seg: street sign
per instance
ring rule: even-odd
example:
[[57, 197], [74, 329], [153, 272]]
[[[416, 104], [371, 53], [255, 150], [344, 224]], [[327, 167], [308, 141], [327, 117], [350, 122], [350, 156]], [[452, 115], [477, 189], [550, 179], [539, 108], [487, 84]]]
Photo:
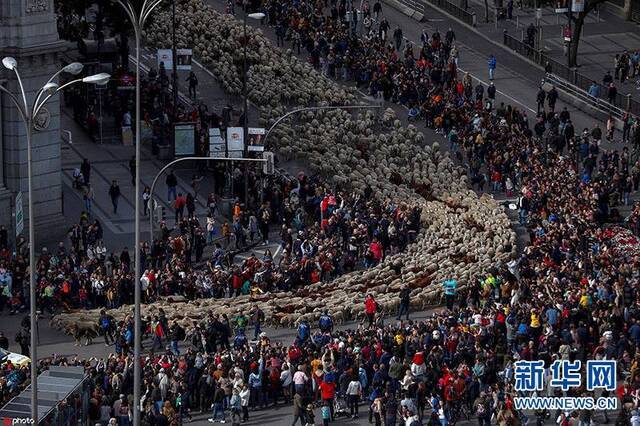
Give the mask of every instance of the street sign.
[[228, 156], [234, 158], [242, 158], [244, 153], [244, 129], [241, 127], [227, 127], [227, 136], [226, 140], [228, 149]]
[[263, 154], [263, 159], [267, 160], [263, 165], [263, 172], [268, 175], [270, 175], [274, 174], [275, 170], [274, 161], [274, 156], [273, 152], [268, 151], [264, 151]]
[[23, 211], [22, 192], [17, 192], [15, 200], [15, 223], [16, 237], [20, 235], [24, 228], [24, 216]]
[[226, 144], [222, 136], [219, 128], [209, 128], [209, 156], [213, 158], [224, 158], [226, 155]]
[[574, 13], [579, 13], [584, 11], [585, 4], [585, 0], [572, 0], [571, 11]]
[[164, 62], [164, 68], [168, 70], [173, 68], [173, 57], [172, 50], [170, 49], [158, 49], [157, 51], [158, 69], [160, 69], [160, 64]]
[[255, 151], [260, 152], [264, 151], [264, 147], [263, 143], [265, 132], [265, 128], [248, 128], [248, 134], [249, 142], [247, 147], [248, 151]]
[[191, 71], [192, 67], [192, 55], [193, 57], [192, 49], [177, 49], [176, 54], [177, 58], [177, 62], [176, 69], [183, 71]]
[[570, 0], [557, 0], [555, 6], [555, 13], [559, 14], [568, 12], [570, 4]]
[[191, 123], [178, 123], [174, 125], [174, 156], [191, 156], [195, 154], [195, 124]]

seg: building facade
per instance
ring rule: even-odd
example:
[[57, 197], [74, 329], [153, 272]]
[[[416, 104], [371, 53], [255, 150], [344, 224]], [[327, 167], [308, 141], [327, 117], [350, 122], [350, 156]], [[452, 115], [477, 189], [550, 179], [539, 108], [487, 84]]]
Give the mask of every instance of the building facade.
[[[66, 45], [58, 37], [53, 0], [1, 0], [0, 5], [0, 58], [10, 56], [16, 58], [29, 105], [33, 103], [35, 94], [60, 67], [60, 55]], [[59, 96], [53, 96], [38, 120], [44, 127], [33, 132], [33, 146], [32, 157], [34, 212], [36, 228], [35, 241], [45, 238], [43, 234], [64, 224], [62, 198], [60, 130], [60, 115]], [[10, 243], [15, 240], [15, 201], [17, 193], [22, 192], [24, 219], [23, 236], [28, 239], [28, 210], [26, 128], [17, 110], [8, 95], [1, 94], [0, 101], [0, 224], [10, 230]], [[13, 72], [0, 67], [0, 82], [21, 100], [18, 82]]]

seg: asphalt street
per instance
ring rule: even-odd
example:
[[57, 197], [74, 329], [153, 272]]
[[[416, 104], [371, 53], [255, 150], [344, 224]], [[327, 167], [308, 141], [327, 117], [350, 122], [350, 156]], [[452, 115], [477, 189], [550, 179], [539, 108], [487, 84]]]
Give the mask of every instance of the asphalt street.
[[[476, 79], [486, 84], [487, 80], [486, 59], [493, 52], [499, 61], [495, 84], [499, 95], [498, 102], [516, 104], [528, 111], [529, 118], [534, 118], [535, 98], [537, 89], [544, 73], [514, 55], [498, 50], [475, 35], [472, 31], [431, 8], [427, 9], [427, 23], [418, 23], [385, 4], [383, 11], [393, 29], [400, 24], [407, 40], [415, 42], [425, 27], [431, 34], [437, 26], [442, 33], [450, 27], [454, 29], [460, 49], [460, 68], [471, 73]], [[62, 115], [62, 127], [72, 129], [74, 133], [75, 145], [63, 147], [64, 187], [64, 207], [69, 226], [76, 222], [84, 206], [81, 195], [71, 187], [70, 171], [78, 165], [83, 155], [95, 161], [94, 166], [102, 186], [115, 176], [124, 187], [125, 200], [123, 213], [118, 218], [111, 214], [109, 201], [101, 191], [94, 208], [95, 214], [104, 222], [105, 238], [109, 243], [109, 249], [118, 250], [125, 245], [132, 246], [133, 237], [131, 224], [133, 220], [130, 176], [127, 165], [134, 148], [115, 145], [98, 145], [88, 139], [69, 116]], [[49, 317], [39, 320], [39, 352], [42, 357], [57, 356], [105, 357], [111, 349], [98, 340], [90, 346], [74, 347], [71, 339], [48, 326]], [[194, 68], [200, 81], [199, 98], [216, 110], [228, 100], [220, 91], [219, 84], [212, 76], [196, 64]], [[292, 423], [291, 406], [283, 408], [252, 412], [249, 424], [285, 425]], [[22, 319], [21, 315], [9, 316], [3, 311], [0, 316], [3, 325], [0, 329], [5, 332], [11, 343], [10, 349], [17, 350], [17, 345], [12, 341]], [[592, 127], [595, 118], [568, 105], [577, 128]], [[145, 184], [158, 171], [162, 164], [149, 155], [143, 160]], [[293, 337], [294, 330], [267, 330], [268, 335], [275, 340], [290, 341]], [[65, 230], [52, 230], [51, 235], [43, 239], [48, 246], [64, 238]], [[367, 424], [366, 414], [367, 408], [363, 405], [360, 410], [365, 414], [357, 421], [342, 419], [335, 423], [342, 424]], [[427, 141], [432, 142], [442, 137], [418, 122], [419, 129], [425, 133]], [[181, 186], [187, 187], [191, 170], [181, 172]], [[221, 12], [225, 4], [218, 0], [208, 0], [210, 5]], [[402, 106], [391, 105], [402, 119], [406, 119], [406, 113]], [[206, 424], [207, 414], [193, 416], [196, 424]], [[274, 32], [269, 27], [262, 27], [267, 37], [275, 40]], [[268, 247], [274, 254], [277, 250], [277, 245], [272, 242]], [[144, 56], [143, 61], [148, 64], [152, 63], [152, 57]], [[238, 262], [250, 254], [237, 255]], [[416, 318], [428, 316], [430, 312], [422, 312]], [[158, 191], [161, 195], [167, 190], [161, 186]], [[558, 105], [563, 108], [562, 94]], [[261, 246], [259, 253], [265, 248]]]

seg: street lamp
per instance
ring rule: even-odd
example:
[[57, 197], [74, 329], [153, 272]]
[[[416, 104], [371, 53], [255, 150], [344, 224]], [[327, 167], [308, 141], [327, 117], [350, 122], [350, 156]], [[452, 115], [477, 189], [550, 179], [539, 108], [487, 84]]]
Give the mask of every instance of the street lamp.
[[140, 266], [140, 177], [141, 115], [140, 106], [141, 102], [140, 83], [140, 56], [141, 32], [147, 19], [155, 8], [161, 4], [163, 0], [144, 0], [138, 14], [130, 0], [113, 0], [124, 9], [133, 27], [136, 47], [135, 59], [136, 71], [135, 94], [136, 99], [135, 116], [136, 133], [135, 138], [135, 220], [134, 231], [135, 235], [134, 300], [134, 367], [133, 426], [140, 426], [140, 414], [141, 368], [140, 364], [141, 348], [141, 308], [140, 279], [141, 275]]
[[[247, 47], [248, 43], [247, 36], [247, 18], [250, 18], [254, 20], [260, 20], [264, 18], [265, 14], [261, 12], [251, 13], [247, 13], [245, 11], [243, 23], [243, 29], [244, 33], [243, 40], [244, 47], [243, 62], [243, 111], [244, 115], [243, 126], [243, 141], [244, 145], [243, 156], [247, 158], [248, 146], [247, 148], [248, 132], [248, 103], [247, 80]], [[244, 193], [245, 209], [248, 209], [248, 182], [249, 178], [248, 173], [248, 162], [245, 162], [244, 169]]]
[[29, 263], [30, 303], [30, 347], [31, 369], [31, 417], [33, 424], [38, 424], [37, 373], [37, 330], [36, 305], [35, 256], [34, 207], [32, 185], [32, 137], [35, 119], [50, 98], [67, 87], [77, 83], [100, 84], [106, 84], [110, 77], [107, 73], [73, 80], [61, 86], [54, 82], [52, 80], [62, 73], [77, 75], [83, 68], [82, 64], [74, 63], [67, 65], [52, 76], [45, 85], [40, 88], [36, 94], [34, 102], [29, 106], [23, 84], [18, 69], [18, 62], [13, 57], [6, 57], [2, 59], [2, 64], [6, 69], [14, 72], [18, 81], [22, 102], [6, 88], [0, 84], [0, 91], [8, 95], [18, 111], [26, 129], [27, 157], [28, 204], [29, 238]]

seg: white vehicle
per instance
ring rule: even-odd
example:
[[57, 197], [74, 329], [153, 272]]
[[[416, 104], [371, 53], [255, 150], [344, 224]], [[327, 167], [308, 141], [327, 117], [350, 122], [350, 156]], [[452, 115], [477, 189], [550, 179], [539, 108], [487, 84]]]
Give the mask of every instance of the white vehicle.
[[0, 363], [3, 364], [10, 360], [12, 364], [17, 367], [21, 367], [30, 364], [31, 361], [29, 357], [2, 349], [0, 349]]

